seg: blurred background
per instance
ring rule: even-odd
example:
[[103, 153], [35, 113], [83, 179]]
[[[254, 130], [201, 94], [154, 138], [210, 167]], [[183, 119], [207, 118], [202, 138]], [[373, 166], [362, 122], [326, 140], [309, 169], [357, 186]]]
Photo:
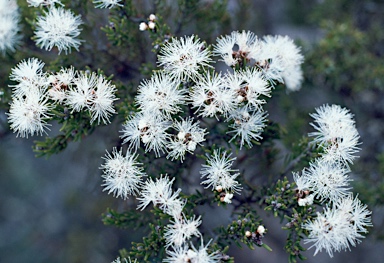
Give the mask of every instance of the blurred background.
[[[66, 7], [81, 15], [84, 22], [81, 38], [85, 40], [78, 53], [74, 51], [68, 55], [42, 51], [32, 41], [33, 30], [27, 20], [42, 12], [39, 8], [27, 7], [26, 1], [19, 1], [23, 37], [17, 52], [1, 56], [0, 85], [0, 262], [110, 262], [117, 257], [119, 248], [129, 248], [131, 242], [140, 240], [141, 234], [128, 229], [120, 229], [102, 224], [101, 215], [110, 207], [116, 210], [122, 210], [131, 205], [102, 192], [100, 172], [99, 168], [106, 149], [110, 150], [121, 128], [121, 120], [116, 120], [109, 126], [99, 128], [79, 142], [71, 142], [65, 150], [49, 157], [36, 158], [32, 148], [35, 140], [42, 140], [42, 137], [18, 138], [9, 129], [6, 116], [10, 93], [8, 77], [11, 69], [22, 59], [34, 56], [56, 65], [73, 65], [80, 70], [86, 66], [94, 70], [101, 68], [106, 75], [115, 74], [114, 79], [126, 85], [136, 86], [142, 77], [140, 69], [142, 63], [155, 63], [148, 34], [138, 31], [138, 24], [160, 8], [168, 11], [162, 14], [174, 34], [178, 36], [194, 34], [212, 44], [219, 35], [227, 34], [234, 30], [249, 30], [260, 36], [271, 34], [287, 35], [295, 39], [302, 48], [305, 58], [303, 66], [305, 80], [300, 91], [293, 93], [277, 92], [266, 106], [270, 119], [280, 123], [289, 133], [285, 134], [283, 143], [288, 152], [293, 143], [311, 131], [309, 113], [322, 104], [339, 104], [350, 109], [355, 116], [357, 128], [361, 136], [361, 157], [351, 166], [354, 191], [373, 212], [372, 216], [374, 226], [363, 242], [349, 252], [336, 253], [332, 259], [324, 252], [313, 257], [313, 249], [305, 252], [309, 262], [384, 262], [384, 208], [384, 89], [384, 2], [379, 0], [268, 0], [188, 1], [192, 8], [188, 9], [183, 1], [145, 1], [136, 0], [137, 10], [133, 23], [125, 25], [133, 39], [118, 48], [107, 41], [114, 28], [119, 26], [119, 19], [110, 19], [109, 14], [120, 17], [114, 10], [95, 10], [91, 1], [62, 1]], [[267, 216], [269, 233], [264, 240], [274, 251], [270, 253], [263, 249], [254, 250], [231, 248], [228, 254], [235, 257], [235, 262], [288, 262], [283, 247], [286, 236], [278, 219]], [[57, 124], [52, 124], [50, 137], [59, 133]]]

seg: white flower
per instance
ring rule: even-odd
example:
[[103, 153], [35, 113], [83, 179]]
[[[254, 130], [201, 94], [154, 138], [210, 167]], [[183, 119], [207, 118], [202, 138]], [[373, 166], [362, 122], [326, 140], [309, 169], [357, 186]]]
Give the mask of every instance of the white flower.
[[180, 247], [188, 240], [193, 236], [201, 236], [201, 234], [198, 229], [198, 228], [201, 223], [201, 217], [195, 218], [195, 216], [189, 219], [187, 219], [184, 214], [183, 217], [179, 219], [180, 218], [174, 218], [170, 225], [165, 226], [165, 232], [164, 236], [166, 240], [166, 247], [172, 246], [176, 246]]
[[169, 142], [167, 146], [170, 150], [168, 154], [167, 158], [178, 159], [182, 162], [185, 157], [185, 153], [188, 152], [193, 153], [197, 146], [201, 144], [201, 142], [205, 141], [204, 135], [206, 134], [205, 129], [199, 128], [199, 122], [193, 123], [193, 118], [189, 118], [180, 120], [182, 121], [180, 122], [176, 120], [173, 125], [174, 129], [175, 129], [177, 134], [174, 139]]
[[199, 116], [208, 117], [212, 117], [218, 114], [222, 114], [226, 116], [229, 112], [235, 109], [236, 105], [236, 92], [230, 89], [225, 86], [224, 79], [221, 74], [211, 73], [207, 72], [203, 78], [194, 86], [190, 98], [193, 108], [197, 108], [196, 112], [200, 111]]
[[89, 74], [82, 72], [73, 80], [73, 86], [69, 89], [66, 103], [69, 107], [78, 112], [84, 109], [89, 108], [89, 104], [93, 98], [93, 93], [95, 92], [95, 88], [97, 81], [98, 76], [95, 73]]
[[139, 192], [140, 180], [145, 174], [142, 167], [140, 167], [141, 163], [136, 162], [137, 156], [131, 155], [128, 151], [124, 157], [122, 152], [122, 148], [118, 151], [114, 146], [112, 153], [112, 155], [107, 151], [106, 157], [102, 158], [105, 159], [105, 163], [99, 168], [104, 170], [102, 175], [104, 188], [103, 191], [108, 191], [108, 195], [112, 193], [114, 197], [122, 197], [123, 199], [127, 199], [129, 195], [135, 195]]
[[36, 44], [42, 48], [49, 51], [55, 46], [58, 48], [59, 54], [64, 50], [66, 54], [71, 51], [71, 48], [75, 48], [77, 50], [81, 43], [81, 41], [75, 38], [80, 34], [79, 24], [80, 26], [82, 23], [80, 16], [75, 16], [70, 10], [66, 10], [60, 7], [59, 8], [51, 7], [46, 13], [45, 11], [45, 16], [39, 16], [36, 23], [36, 29], [35, 33], [36, 39]]
[[337, 202], [333, 204], [332, 208], [327, 206], [322, 214], [318, 213], [316, 218], [312, 221], [307, 220], [301, 227], [309, 232], [308, 238], [304, 241], [305, 243], [314, 242], [314, 244], [309, 248], [316, 247], [315, 255], [324, 248], [330, 256], [333, 257], [333, 252], [343, 250], [350, 249], [350, 245], [354, 246], [360, 242], [359, 238], [365, 238], [359, 233], [365, 233], [367, 232], [365, 228], [372, 225], [370, 216], [371, 212], [366, 209], [368, 208], [359, 201], [356, 197], [354, 200], [352, 194], [345, 198], [341, 199]]
[[205, 44], [200, 42], [199, 38], [192, 36], [186, 37], [180, 39], [174, 38], [163, 46], [160, 51], [160, 55], [158, 55], [158, 61], [159, 65], [164, 67], [164, 71], [165, 71], [178, 81], [185, 81], [189, 78], [195, 80], [199, 78], [200, 73], [200, 69], [207, 67], [212, 67], [208, 64], [212, 61], [210, 57], [210, 52], [205, 46]]
[[58, 4], [62, 6], [64, 5], [59, 1], [61, 0], [27, 0], [28, 6], [38, 7], [39, 6], [54, 6], [54, 4]]
[[98, 125], [102, 120], [105, 125], [106, 124], [110, 123], [109, 119], [110, 115], [116, 113], [113, 107], [113, 102], [118, 99], [115, 96], [116, 86], [112, 85], [110, 81], [106, 80], [103, 76], [99, 75], [97, 79], [95, 87], [92, 91], [92, 99], [88, 102], [89, 106], [89, 110], [91, 111], [92, 116], [91, 123], [97, 119]]
[[10, 80], [14, 81], [19, 82], [17, 85], [13, 85], [14, 89], [13, 92], [16, 97], [19, 97], [24, 95], [32, 89], [36, 89], [43, 88], [46, 84], [46, 79], [44, 71], [43, 73], [44, 62], [43, 62], [36, 58], [29, 58], [28, 60], [24, 60], [20, 62], [17, 66], [12, 69], [10, 76]]
[[8, 121], [12, 130], [22, 137], [28, 137], [28, 134], [34, 135], [35, 133], [42, 135], [42, 133], [46, 133], [46, 128], [47, 130], [49, 125], [45, 121], [51, 117], [49, 111], [52, 107], [49, 103], [46, 96], [40, 88], [35, 88], [37, 89], [32, 89], [22, 97], [14, 97], [10, 105], [10, 109], [8, 115]]
[[261, 72], [253, 69], [248, 68], [243, 71], [236, 71], [232, 74], [226, 74], [225, 83], [229, 88], [236, 92], [237, 96], [237, 102], [240, 103], [245, 102], [251, 108], [261, 108], [261, 105], [265, 103], [265, 100], [260, 98], [260, 96], [271, 97], [271, 88], [268, 83], [264, 78]]
[[204, 246], [203, 241], [201, 238], [201, 244], [198, 250], [192, 244], [192, 251], [195, 253], [190, 253], [194, 256], [191, 258], [191, 262], [194, 263], [219, 263], [220, 261], [220, 254], [216, 251], [210, 254], [208, 254], [207, 250], [209, 245], [211, 241], [209, 241], [207, 245]]
[[114, 7], [115, 6], [123, 6], [123, 4], [119, 3], [122, 1], [120, 0], [94, 0], [93, 3], [94, 3], [96, 8], [108, 8], [110, 9]]
[[353, 198], [353, 196], [351, 193], [345, 198], [339, 199], [334, 205], [340, 212], [344, 214], [344, 216], [350, 223], [355, 230], [359, 233], [367, 233], [366, 227], [372, 227], [371, 216], [372, 212], [367, 209], [367, 205], [362, 204], [358, 197]]
[[161, 177], [156, 179], [154, 182], [152, 178], [148, 178], [140, 192], [141, 197], [137, 198], [139, 201], [138, 209], [144, 210], [148, 205], [152, 202], [154, 206], [158, 206], [162, 211], [173, 216], [176, 214], [174, 210], [179, 209], [183, 207], [183, 203], [178, 197], [181, 190], [180, 188], [175, 192], [172, 191], [172, 186], [174, 179], [170, 180], [166, 174], [163, 178], [162, 174]]
[[218, 251], [208, 254], [207, 250], [211, 240], [205, 247], [202, 238], [201, 240], [201, 244], [198, 250], [191, 243], [191, 248], [185, 244], [182, 246], [172, 246], [172, 250], [168, 250], [166, 251], [169, 257], [163, 260], [163, 262], [172, 263], [217, 263], [221, 262], [220, 259], [220, 255]]
[[[74, 73], [70, 71], [63, 71], [62, 74], [57, 77], [59, 86], [55, 88], [57, 92], [62, 92], [61, 88], [63, 85], [65, 89], [70, 89], [66, 93], [66, 104], [74, 110], [72, 111], [80, 111], [87, 108], [91, 113], [91, 123], [97, 119], [98, 125], [101, 121], [105, 124], [109, 123], [109, 116], [115, 113], [113, 106], [113, 101], [117, 100], [114, 94], [116, 90], [115, 86], [108, 81], [104, 77], [93, 72], [90, 75], [81, 71], [75, 79], [73, 75]], [[68, 82], [69, 88], [63, 82]], [[51, 93], [56, 91], [54, 89]]]
[[243, 60], [249, 60], [249, 53], [253, 50], [258, 46], [258, 41], [257, 36], [253, 33], [249, 31], [241, 31], [243, 32], [234, 31], [230, 35], [222, 36], [217, 39], [217, 43], [214, 47], [214, 54], [221, 56], [223, 61], [229, 66], [234, 66], [237, 64], [243, 64]]
[[19, 42], [21, 37], [18, 33], [20, 30], [19, 23], [20, 15], [18, 10], [18, 6], [16, 1], [0, 0], [0, 53], [4, 54], [7, 51], [15, 51], [15, 47]]
[[140, 85], [138, 89], [138, 95], [136, 96], [136, 100], [139, 107], [143, 112], [148, 112], [158, 114], [164, 114], [169, 117], [173, 114], [178, 113], [181, 109], [179, 105], [185, 103], [185, 90], [177, 88], [179, 84], [172, 79], [169, 75], [162, 72], [157, 73], [153, 74], [150, 80], [144, 80]]
[[309, 115], [315, 119], [311, 125], [318, 131], [309, 133], [309, 136], [315, 136], [315, 142], [319, 143], [319, 147], [324, 149], [323, 159], [330, 161], [340, 161], [344, 163], [351, 163], [356, 158], [355, 153], [359, 152], [359, 135], [354, 123], [353, 116], [348, 110], [337, 105], [324, 105], [316, 109], [316, 113]]
[[206, 188], [211, 187], [215, 189], [219, 186], [223, 189], [232, 192], [240, 192], [241, 188], [240, 184], [235, 180], [239, 174], [237, 169], [232, 169], [231, 167], [236, 157], [230, 158], [231, 154], [227, 155], [227, 152], [215, 149], [212, 156], [208, 156], [207, 164], [203, 165], [200, 173], [202, 178], [206, 177], [206, 180], [200, 184], [207, 184]]
[[262, 138], [261, 134], [265, 126], [266, 118], [267, 114], [265, 112], [258, 110], [249, 112], [247, 107], [242, 107], [231, 112], [230, 116], [228, 117], [227, 121], [234, 121], [229, 127], [233, 129], [226, 133], [235, 133], [233, 137], [231, 138], [230, 142], [240, 136], [240, 150], [245, 143], [249, 146], [247, 147], [252, 147], [252, 139], [257, 141]]
[[328, 162], [320, 160], [314, 163], [311, 163], [309, 168], [303, 170], [303, 174], [302, 176], [306, 177], [310, 186], [310, 189], [320, 201], [325, 201], [329, 199], [334, 202], [341, 198], [345, 197], [348, 194], [351, 187], [349, 187], [349, 183], [351, 180], [348, 175], [349, 169], [337, 162]]
[[149, 113], [145, 113], [139, 112], [132, 116], [129, 116], [127, 121], [123, 126], [122, 134], [120, 137], [124, 139], [123, 143], [128, 143], [128, 148], [135, 151], [139, 148], [140, 140], [143, 142], [146, 148], [146, 152], [154, 150], [157, 157], [161, 155], [160, 154], [165, 152], [167, 141], [170, 135], [165, 132], [171, 126], [171, 122], [159, 115], [154, 115]]
[[172, 250], [166, 250], [166, 252], [169, 256], [165, 259], [164, 258], [163, 262], [168, 263], [187, 263], [191, 262], [191, 258], [188, 254], [189, 247], [186, 245], [182, 246], [172, 246]]
[[299, 90], [302, 79], [302, 74], [300, 66], [302, 63], [304, 58], [300, 50], [288, 36], [265, 36], [261, 44], [261, 48], [252, 50], [249, 56], [256, 61], [256, 64], [261, 71], [265, 74], [265, 77], [273, 83], [275, 79], [281, 83], [288, 82], [287, 88], [290, 90]]

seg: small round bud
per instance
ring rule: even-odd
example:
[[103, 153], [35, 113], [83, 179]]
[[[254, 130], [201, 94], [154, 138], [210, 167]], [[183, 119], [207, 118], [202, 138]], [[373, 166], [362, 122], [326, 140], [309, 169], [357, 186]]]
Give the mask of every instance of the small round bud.
[[148, 25], [144, 22], [141, 22], [139, 25], [139, 29], [140, 31], [144, 31], [148, 29]]
[[223, 187], [220, 185], [218, 186], [216, 186], [215, 190], [219, 192], [219, 193], [223, 191]]
[[150, 14], [149, 17], [150, 22], [151, 21], [155, 21], [157, 18], [154, 14]]
[[251, 237], [252, 233], [249, 231], [247, 231], [246, 230], [245, 235], [247, 238]]
[[258, 234], [263, 235], [265, 233], [265, 229], [264, 226], [260, 225], [259, 227], [258, 225], [257, 232]]
[[180, 140], [184, 140], [186, 134], [185, 133], [185, 132], [180, 131], [177, 136], [178, 139]]
[[153, 29], [152, 30], [156, 27], [156, 23], [152, 21], [149, 21], [148, 24], [149, 29]]

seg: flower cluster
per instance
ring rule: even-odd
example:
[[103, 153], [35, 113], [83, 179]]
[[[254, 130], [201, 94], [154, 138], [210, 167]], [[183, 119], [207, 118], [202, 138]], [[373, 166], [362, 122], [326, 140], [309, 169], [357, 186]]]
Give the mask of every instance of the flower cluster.
[[315, 242], [312, 246], [316, 247], [315, 255], [324, 248], [332, 258], [333, 252], [348, 249], [350, 245], [355, 246], [359, 239], [365, 237], [360, 233], [367, 233], [366, 227], [372, 226], [370, 216], [371, 212], [357, 198], [353, 198], [349, 184], [351, 180], [348, 175], [350, 169], [348, 165], [356, 156], [352, 155], [357, 152], [357, 148], [359, 136], [354, 124], [353, 116], [348, 110], [337, 105], [330, 106], [326, 105], [316, 109], [317, 113], [311, 115], [315, 120], [315, 124], [311, 125], [318, 131], [308, 134], [312, 136], [316, 136], [314, 140], [324, 152], [322, 156], [311, 163], [309, 168], [304, 168], [301, 174], [295, 173], [292, 175], [297, 186], [296, 194], [299, 206], [304, 206], [311, 205], [315, 199], [323, 203], [327, 203], [323, 213], [318, 213], [314, 220], [307, 220], [302, 227], [308, 231], [309, 235], [305, 242]]
[[45, 133], [49, 125], [46, 121], [53, 117], [52, 109], [57, 105], [64, 105], [73, 111], [77, 111], [88, 110], [91, 116], [91, 123], [97, 120], [98, 125], [101, 121], [105, 124], [109, 123], [109, 116], [114, 113], [113, 103], [116, 99], [114, 94], [115, 90], [115, 86], [113, 85], [102, 76], [95, 73], [88, 74], [83, 72], [77, 71], [72, 67], [68, 68], [62, 68], [59, 72], [53, 73], [43, 72], [44, 63], [36, 58], [31, 58], [20, 62], [11, 72], [10, 79], [18, 83], [13, 86], [13, 99], [10, 105], [9, 115], [8, 121], [12, 130], [22, 137], [28, 137], [28, 134], [32, 135]]
[[285, 83], [288, 90], [295, 91], [299, 89], [303, 78], [301, 67], [304, 58], [299, 49], [288, 36], [265, 36], [260, 40], [254, 33], [244, 31], [240, 32], [234, 31], [231, 35], [227, 35], [219, 38], [215, 47], [214, 52], [222, 57], [222, 60], [229, 66], [234, 67], [245, 64], [252, 64], [258, 68], [267, 80], [272, 82], [276, 81]]
[[18, 6], [16, 1], [0, 0], [0, 53], [4, 53], [9, 50], [10, 51], [14, 51], [15, 47], [18, 43], [20, 39], [20, 35], [18, 35], [19, 27], [18, 23], [20, 18], [20, 15], [18, 10]]

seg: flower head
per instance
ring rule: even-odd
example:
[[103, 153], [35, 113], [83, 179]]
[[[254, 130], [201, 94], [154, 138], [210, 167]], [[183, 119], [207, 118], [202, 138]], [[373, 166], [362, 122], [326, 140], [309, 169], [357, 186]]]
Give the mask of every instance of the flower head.
[[334, 202], [348, 195], [350, 188], [349, 183], [351, 180], [348, 175], [349, 169], [337, 162], [329, 162], [320, 160], [314, 163], [311, 163], [309, 168], [303, 170], [303, 177], [305, 177], [308, 182], [310, 186], [309, 188], [316, 196], [320, 201], [330, 200]]
[[243, 32], [234, 31], [230, 35], [222, 36], [217, 39], [217, 43], [214, 47], [214, 53], [221, 56], [223, 61], [229, 66], [234, 66], [239, 63], [242, 64], [244, 60], [249, 60], [249, 55], [252, 50], [257, 49], [259, 45], [257, 37], [255, 34], [249, 31], [241, 31]]
[[255, 111], [249, 111], [247, 107], [243, 107], [232, 111], [227, 120], [228, 121], [234, 121], [230, 126], [231, 130], [226, 133], [234, 133], [234, 135], [230, 141], [232, 141], [238, 137], [240, 137], [240, 150], [245, 143], [249, 146], [247, 147], [252, 147], [252, 139], [257, 141], [262, 138], [261, 134], [264, 128], [267, 114], [264, 112], [259, 110]]
[[323, 159], [331, 161], [339, 161], [345, 163], [351, 163], [356, 158], [355, 154], [359, 151], [358, 145], [359, 135], [354, 123], [353, 116], [346, 108], [342, 108], [338, 105], [324, 105], [316, 109], [316, 113], [310, 114], [314, 119], [314, 123], [310, 124], [318, 131], [309, 133], [309, 136], [315, 136], [315, 142], [319, 143], [319, 147], [324, 149]]
[[105, 159], [105, 163], [99, 168], [104, 170], [102, 175], [104, 188], [103, 191], [108, 191], [108, 194], [113, 193], [113, 196], [118, 197], [122, 197], [123, 199], [127, 199], [129, 195], [136, 195], [139, 191], [139, 187], [141, 183], [141, 179], [145, 174], [143, 172], [143, 168], [138, 165], [142, 165], [136, 161], [137, 156], [131, 155], [128, 151], [124, 157], [121, 148], [118, 152], [114, 147], [111, 154], [107, 152], [106, 157], [102, 157]]
[[123, 4], [119, 2], [121, 2], [121, 0], [94, 0], [93, 3], [94, 3], [96, 8], [108, 8], [110, 9], [116, 6], [123, 6]]
[[192, 92], [190, 96], [190, 100], [193, 108], [197, 108], [196, 112], [199, 112], [199, 116], [208, 117], [212, 117], [218, 114], [228, 115], [228, 113], [235, 109], [236, 105], [236, 92], [230, 89], [225, 86], [224, 78], [219, 74], [212, 73], [207, 72], [204, 77], [204, 78], [197, 82], [193, 88]]
[[175, 80], [180, 81], [184, 81], [189, 78], [194, 80], [198, 79], [200, 69], [206, 67], [210, 67], [209, 63], [212, 61], [210, 57], [210, 53], [203, 43], [200, 42], [199, 38], [193, 36], [178, 39], [174, 38], [169, 42], [164, 45], [161, 49], [160, 54], [158, 58], [159, 65], [163, 67], [165, 72], [169, 73]]
[[196, 149], [197, 145], [201, 144], [205, 139], [204, 137], [206, 133], [205, 130], [199, 127], [199, 122], [193, 123], [192, 117], [187, 119], [182, 119], [181, 122], [177, 121], [174, 122], [173, 126], [177, 133], [173, 140], [170, 141], [167, 146], [170, 150], [168, 154], [167, 158], [178, 159], [180, 158], [181, 161], [183, 161], [185, 157], [185, 153], [188, 152], [192, 153]]
[[182, 218], [174, 218], [170, 225], [165, 226], [165, 234], [164, 236], [166, 240], [166, 247], [173, 246], [181, 246], [188, 240], [193, 236], [202, 236], [197, 227], [202, 223], [200, 216], [196, 220], [194, 215], [191, 219], [187, 219], [184, 214]]
[[79, 24], [80, 26], [82, 23], [80, 16], [75, 16], [70, 10], [66, 10], [62, 8], [51, 7], [45, 14], [44, 16], [39, 16], [36, 23], [36, 29], [35, 33], [36, 37], [36, 44], [42, 48], [49, 51], [55, 46], [58, 48], [59, 54], [64, 50], [66, 54], [71, 51], [71, 48], [75, 48], [77, 50], [81, 43], [81, 41], [75, 38], [80, 34]]
[[136, 100], [139, 107], [143, 112], [149, 112], [157, 114], [163, 114], [169, 116], [176, 113], [180, 111], [181, 109], [179, 105], [185, 103], [185, 91], [178, 88], [178, 83], [172, 79], [169, 75], [161, 72], [153, 74], [151, 78], [152, 79], [143, 81], [140, 85], [138, 89], [138, 95], [136, 96]]
[[46, 120], [49, 119], [51, 115], [49, 111], [52, 107], [49, 103], [47, 98], [44, 92], [39, 88], [32, 89], [23, 96], [17, 97], [16, 95], [10, 105], [10, 109], [8, 115], [8, 121], [10, 124], [10, 128], [15, 132], [17, 132], [17, 136], [28, 137], [28, 134], [32, 135], [46, 133], [45, 129], [48, 129], [49, 124], [46, 123]]
[[1, 0], [0, 3], [0, 53], [4, 54], [7, 51], [15, 51], [15, 46], [19, 43], [21, 36], [18, 34], [20, 30], [19, 23], [20, 15], [18, 10], [18, 6], [16, 1]]
[[122, 134], [120, 137], [124, 139], [123, 143], [128, 143], [128, 148], [136, 151], [140, 145], [140, 141], [142, 141], [146, 148], [146, 151], [155, 151], [156, 156], [160, 156], [160, 154], [165, 152], [167, 141], [170, 135], [165, 131], [171, 127], [171, 122], [167, 119], [160, 115], [156, 115], [149, 113], [145, 113], [139, 112], [132, 116], [129, 116], [126, 122], [123, 126]]
[[367, 207], [361, 204], [361, 202], [356, 197], [354, 200], [351, 194], [348, 197], [341, 199], [330, 207], [328, 206], [325, 208], [323, 213], [318, 213], [316, 218], [312, 221], [308, 220], [301, 227], [309, 232], [308, 238], [303, 242], [308, 243], [313, 242], [314, 244], [309, 248], [316, 247], [315, 255], [324, 248], [331, 258], [334, 251], [346, 250], [360, 242], [360, 239], [365, 237], [359, 233], [365, 233], [367, 232], [365, 228], [372, 225], [370, 217], [371, 212], [367, 210]]
[[237, 169], [232, 169], [231, 167], [233, 163], [236, 158], [230, 158], [232, 154], [227, 154], [224, 150], [223, 152], [219, 149], [214, 151], [212, 156], [208, 156], [207, 164], [203, 165], [200, 173], [202, 178], [206, 177], [206, 180], [201, 183], [213, 188], [214, 189], [220, 187], [225, 190], [232, 192], [240, 192], [241, 188], [240, 184], [235, 179], [239, 174]]
[[44, 6], [54, 6], [54, 4], [58, 4], [62, 6], [64, 5], [59, 1], [61, 0], [27, 0], [28, 5], [31, 6], [35, 7]]

